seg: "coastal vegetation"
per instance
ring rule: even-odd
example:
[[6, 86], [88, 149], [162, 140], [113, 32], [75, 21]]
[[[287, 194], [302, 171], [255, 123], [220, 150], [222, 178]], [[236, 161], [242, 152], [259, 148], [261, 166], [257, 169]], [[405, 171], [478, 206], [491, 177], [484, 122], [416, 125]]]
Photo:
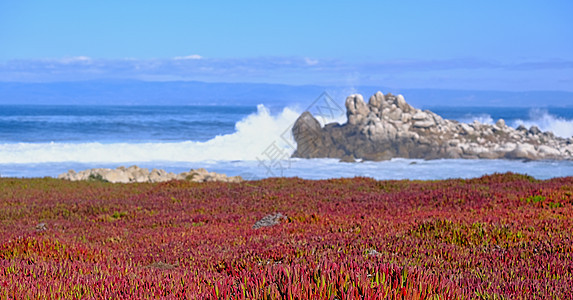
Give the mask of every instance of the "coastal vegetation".
[[[573, 220], [573, 177], [538, 180], [525, 175], [507, 173], [489, 175], [474, 179], [456, 179], [437, 181], [379, 181], [363, 177], [313, 181], [296, 178], [276, 178], [235, 183], [175, 180], [166, 182], [121, 184], [102, 181], [71, 181], [48, 178], [18, 179], [0, 177], [0, 299], [52, 298], [120, 298], [303, 299], [569, 299], [573, 297]], [[269, 217], [273, 220], [267, 226], [259, 221]]]

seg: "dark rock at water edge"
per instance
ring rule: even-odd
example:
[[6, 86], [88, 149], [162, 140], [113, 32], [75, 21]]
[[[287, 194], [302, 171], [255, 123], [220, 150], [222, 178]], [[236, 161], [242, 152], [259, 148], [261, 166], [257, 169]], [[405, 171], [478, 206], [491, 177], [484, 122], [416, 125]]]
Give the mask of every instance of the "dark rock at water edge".
[[449, 158], [454, 159], [514, 159], [537, 160], [543, 159], [568, 160], [573, 158], [573, 139], [556, 137], [550, 132], [542, 132], [536, 125], [528, 129], [523, 126], [514, 129], [506, 125], [503, 119], [498, 120], [495, 125], [483, 124], [476, 121], [470, 124], [446, 119], [430, 111], [417, 109], [409, 105], [402, 95], [383, 94], [378, 92], [366, 103], [361, 95], [355, 94], [348, 97], [345, 102], [347, 119], [346, 124], [331, 123], [321, 127], [319, 122], [309, 112], [305, 112], [298, 118], [293, 127], [293, 135], [298, 147], [292, 157], [305, 158], [337, 158], [345, 162], [357, 159], [376, 161], [386, 160], [399, 157], [404, 158], [431, 159]]

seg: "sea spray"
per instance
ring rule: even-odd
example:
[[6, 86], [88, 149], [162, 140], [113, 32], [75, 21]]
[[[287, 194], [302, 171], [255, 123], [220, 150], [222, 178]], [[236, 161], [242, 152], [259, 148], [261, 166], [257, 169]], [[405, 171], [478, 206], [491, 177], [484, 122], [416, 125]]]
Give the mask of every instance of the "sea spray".
[[551, 131], [557, 136], [568, 138], [573, 136], [573, 120], [567, 119], [550, 114], [547, 110], [543, 109], [531, 109], [529, 113], [529, 120], [524, 120], [518, 119], [513, 122], [513, 126], [518, 127], [516, 126], [522, 125], [528, 128], [532, 126], [537, 126], [543, 131]]
[[[528, 116], [510, 117], [503, 117], [509, 126], [516, 128], [521, 125], [529, 128], [532, 126], [536, 126], [543, 131], [549, 131], [560, 137], [568, 138], [573, 136], [573, 119], [560, 116], [545, 109], [533, 108], [525, 112]], [[479, 123], [492, 125], [497, 121], [492, 114], [480, 112], [481, 113], [466, 113], [449, 117], [463, 123], [472, 123], [477, 121]], [[439, 107], [434, 112], [441, 114]], [[451, 110], [446, 112], [452, 114]], [[501, 116], [497, 116], [499, 119]]]
[[235, 133], [223, 135], [219, 135], [205, 142], [191, 141], [169, 142], [108, 143], [97, 142], [71, 143], [62, 142], [40, 143], [10, 143], [0, 144], [0, 164], [17, 163], [23, 164], [65, 162], [79, 162], [83, 163], [96, 162], [107, 162], [120, 163], [137, 161], [141, 162], [158, 161], [178, 161], [189, 162], [212, 161], [256, 160], [267, 147], [274, 143], [289, 155], [294, 151], [292, 140], [285, 140], [280, 136], [290, 128], [300, 113], [287, 107], [275, 116], [263, 105], [258, 105], [256, 113], [247, 116], [235, 124]]

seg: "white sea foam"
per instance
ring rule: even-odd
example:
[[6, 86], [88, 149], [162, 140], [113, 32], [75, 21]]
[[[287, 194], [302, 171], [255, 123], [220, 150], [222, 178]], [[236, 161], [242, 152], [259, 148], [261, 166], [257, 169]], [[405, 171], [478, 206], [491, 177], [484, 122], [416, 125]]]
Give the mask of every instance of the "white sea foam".
[[34, 163], [77, 162], [85, 163], [100, 162], [120, 163], [124, 162], [175, 161], [187, 162], [249, 160], [266, 159], [270, 151], [274, 158], [288, 158], [294, 150], [294, 144], [290, 130], [300, 113], [290, 108], [285, 108], [276, 115], [272, 115], [264, 105], [258, 105], [256, 113], [250, 115], [235, 124], [235, 133], [225, 135], [221, 135], [205, 142], [190, 141], [167, 143], [100, 143], [96, 142], [86, 143], [20, 143], [0, 144], [0, 164], [19, 163], [29, 164]]
[[[543, 131], [549, 131], [560, 137], [568, 138], [573, 136], [573, 120], [570, 120], [550, 114], [547, 110], [541, 109], [531, 109], [529, 112], [529, 116], [528, 120], [516, 119], [507, 124], [515, 128], [522, 125], [528, 128], [535, 125]], [[469, 114], [458, 120], [461, 122], [466, 123], [470, 123], [477, 121], [483, 124], [494, 124], [493, 118], [488, 114]]]
[[573, 120], [566, 119], [550, 114], [547, 110], [541, 109], [532, 109], [529, 113], [529, 120], [516, 120], [511, 124], [515, 127], [522, 125], [528, 128], [532, 126], [537, 126], [543, 131], [551, 131], [557, 136], [568, 138], [573, 136]]

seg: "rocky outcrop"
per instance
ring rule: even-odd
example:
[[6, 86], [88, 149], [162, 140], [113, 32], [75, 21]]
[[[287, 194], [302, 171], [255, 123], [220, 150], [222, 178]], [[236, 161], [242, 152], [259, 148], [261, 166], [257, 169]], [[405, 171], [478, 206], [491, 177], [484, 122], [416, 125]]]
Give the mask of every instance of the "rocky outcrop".
[[554, 136], [552, 132], [543, 132], [535, 126], [528, 128], [521, 126], [516, 129], [510, 127], [501, 119], [493, 125], [476, 122], [469, 124], [445, 119], [430, 111], [417, 109], [409, 105], [402, 95], [383, 94], [378, 92], [366, 103], [361, 95], [355, 94], [346, 98], [347, 124], [331, 123], [321, 127], [319, 122], [308, 112], [304, 112], [293, 125], [293, 135], [298, 146], [292, 157], [307, 158], [338, 158], [346, 162], [358, 159], [379, 161], [397, 157], [431, 159], [447, 158], [482, 159], [522, 159], [529, 160], [552, 159], [558, 160], [573, 159], [573, 138], [566, 139]]
[[229, 177], [224, 174], [209, 172], [203, 168], [197, 169], [193, 169], [188, 172], [177, 174], [158, 169], [149, 170], [145, 168], [141, 168], [137, 166], [131, 166], [127, 168], [121, 167], [114, 169], [101, 168], [91, 169], [78, 172], [72, 170], [58, 176], [59, 179], [64, 179], [73, 181], [86, 180], [97, 180], [115, 183], [153, 182], [163, 182], [173, 180], [186, 180], [194, 182], [210, 182], [214, 181], [227, 182], [240, 182], [244, 180], [239, 176], [235, 176]]

